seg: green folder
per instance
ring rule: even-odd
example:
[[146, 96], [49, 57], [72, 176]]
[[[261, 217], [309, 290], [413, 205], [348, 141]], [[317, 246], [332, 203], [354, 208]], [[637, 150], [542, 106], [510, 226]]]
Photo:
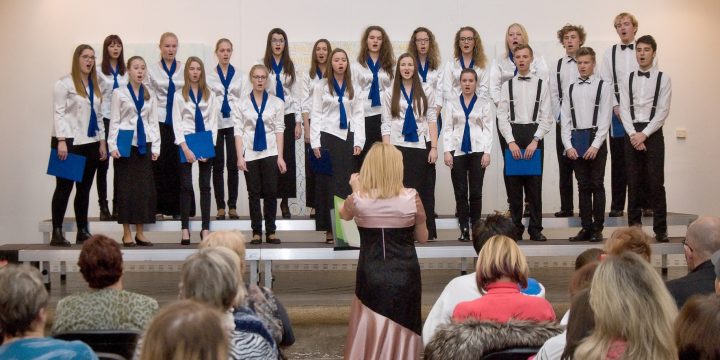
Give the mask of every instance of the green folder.
[[339, 211], [345, 200], [337, 196], [334, 196], [334, 212], [333, 210], [334, 221], [335, 249], [350, 248], [360, 248], [360, 237], [357, 225], [354, 220], [347, 221], [342, 219]]

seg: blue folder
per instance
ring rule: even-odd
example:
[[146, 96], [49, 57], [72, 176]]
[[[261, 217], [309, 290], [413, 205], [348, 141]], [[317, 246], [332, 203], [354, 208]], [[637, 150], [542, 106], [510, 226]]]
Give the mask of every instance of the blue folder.
[[316, 158], [314, 154], [313, 149], [309, 148], [306, 156], [308, 156], [310, 160], [310, 167], [314, 174], [332, 175], [332, 162], [331, 162], [329, 150], [321, 148], [321, 159]]
[[82, 182], [86, 159], [84, 156], [68, 153], [66, 160], [60, 160], [58, 157], [57, 149], [51, 149], [47, 171], [47, 174], [61, 178], [71, 180], [77, 182]]
[[134, 130], [119, 130], [117, 138], [117, 147], [121, 157], [130, 157], [131, 153], [131, 149], [132, 141], [134, 134]]
[[625, 130], [622, 123], [618, 117], [613, 113], [612, 116], [611, 137], [613, 138], [624, 137], [625, 135]]
[[571, 138], [571, 142], [572, 146], [576, 151], [579, 158], [583, 157], [590, 146], [593, 136], [589, 128], [584, 130], [576, 130], [572, 131]]
[[[185, 140], [187, 145], [194, 154], [196, 159], [210, 159], [215, 157], [215, 150], [211, 131], [206, 131], [185, 135]], [[187, 162], [185, 155], [181, 148], [179, 148], [180, 160], [182, 164]]]
[[[508, 176], [538, 176], [542, 175], [542, 149], [536, 149], [531, 159], [529, 161], [522, 158], [518, 160], [514, 159], [510, 150], [506, 148], [505, 153], [505, 174]], [[525, 149], [521, 149], [521, 154], [525, 154]]]

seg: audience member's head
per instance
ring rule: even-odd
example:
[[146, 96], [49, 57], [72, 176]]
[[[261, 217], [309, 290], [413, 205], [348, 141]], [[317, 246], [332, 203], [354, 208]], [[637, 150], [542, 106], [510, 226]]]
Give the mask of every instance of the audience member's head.
[[619, 255], [626, 251], [630, 251], [639, 255], [649, 262], [651, 261], [652, 251], [650, 245], [652, 238], [639, 227], [630, 227], [619, 229], [613, 232], [610, 238], [606, 240], [605, 247], [605, 252], [609, 255]]
[[720, 217], [702, 216], [692, 223], [688, 228], [684, 244], [685, 256], [690, 272], [703, 263], [709, 260], [714, 253], [720, 250]]
[[716, 292], [719, 296], [720, 294], [720, 250], [716, 251], [712, 257], [712, 261], [714, 265], [716, 275], [715, 286]]
[[188, 300], [183, 300], [163, 307], [154, 318], [150, 324], [144, 336], [141, 352], [141, 360], [153, 360], [157, 359], [176, 360], [194, 359], [209, 360], [224, 360], [228, 358], [229, 341], [226, 332], [222, 327], [222, 313], [215, 308], [199, 302]]
[[572, 299], [570, 307], [570, 313], [566, 331], [566, 343], [565, 348], [561, 356], [561, 360], [569, 360], [573, 359], [574, 353], [581, 341], [590, 335], [595, 326], [594, 314], [589, 302], [590, 294], [589, 288], [585, 288], [576, 293]]
[[245, 267], [245, 255], [246, 251], [245, 242], [245, 236], [239, 231], [214, 231], [202, 240], [199, 245], [199, 248], [210, 248], [223, 247], [228, 248], [234, 252], [240, 258], [240, 271], [244, 273]]
[[501, 235], [496, 235], [487, 240], [479, 252], [476, 271], [476, 279], [478, 288], [481, 293], [485, 293], [487, 285], [499, 281], [501, 279], [514, 282], [518, 284], [523, 288], [527, 287], [529, 272], [529, 268], [525, 257], [514, 240], [507, 236]]
[[25, 265], [8, 264], [0, 269], [0, 327], [5, 340], [29, 336], [32, 332], [42, 336], [46, 318], [45, 311], [48, 301], [48, 294], [44, 286], [40, 272], [35, 268]]
[[102, 289], [115, 284], [120, 280], [123, 272], [123, 262], [121, 250], [117, 242], [103, 235], [95, 235], [84, 242], [78, 261], [78, 266], [83, 277], [91, 289]]
[[569, 291], [572, 298], [579, 292], [585, 289], [589, 289], [592, 283], [593, 278], [596, 270], [599, 264], [599, 260], [594, 262], [591, 262], [585, 265], [576, 271], [573, 275], [570, 280], [569, 287]]
[[675, 341], [680, 359], [720, 359], [720, 341], [718, 341], [718, 334], [720, 334], [720, 297], [714, 294], [708, 295], [697, 295], [690, 298], [681, 309], [675, 322]]
[[597, 248], [591, 248], [586, 250], [579, 254], [575, 261], [575, 270], [578, 270], [585, 265], [589, 263], [594, 262], [600, 261], [602, 256], [605, 252], [601, 249]]
[[601, 262], [595, 273], [590, 290], [590, 303], [595, 315], [595, 331], [579, 345], [575, 353], [575, 359], [604, 359], [611, 344], [615, 341], [625, 342], [624, 359], [677, 359], [677, 353], [673, 338], [672, 326], [677, 313], [676, 305], [660, 276], [645, 259], [635, 253], [626, 251], [620, 255], [609, 256]]
[[181, 273], [180, 292], [181, 298], [199, 301], [210, 305], [221, 311], [225, 311], [244, 300], [245, 294], [245, 289], [240, 271], [239, 258], [232, 250], [223, 247], [201, 249], [187, 258], [182, 267]]
[[496, 212], [495, 214], [490, 214], [483, 220], [477, 221], [474, 225], [472, 231], [472, 242], [476, 253], [478, 253], [486, 241], [491, 237], [497, 235], [502, 235], [512, 237], [514, 233], [515, 228], [510, 217], [504, 215]]

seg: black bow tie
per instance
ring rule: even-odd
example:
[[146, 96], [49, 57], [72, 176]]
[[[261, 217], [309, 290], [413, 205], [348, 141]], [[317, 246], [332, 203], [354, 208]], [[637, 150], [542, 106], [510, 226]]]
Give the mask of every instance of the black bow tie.
[[518, 79], [520, 80], [524, 80], [528, 81], [532, 78], [531, 77], [519, 76]]
[[627, 45], [620, 45], [621, 49], [621, 50], [625, 50], [626, 48], [630, 48], [628, 49], [633, 50], [634, 48], [634, 44], [629, 44]]
[[637, 73], [638, 76], [644, 76], [649, 79], [650, 75], [650, 74], [649, 70], [648, 72], [643, 72], [638, 70]]
[[574, 58], [569, 58], [571, 59], [567, 60], [567, 63], [574, 62], [576, 62], [576, 59]]
[[580, 81], [579, 84], [590, 84], [589, 78], [583, 79], [584, 78], [579, 78]]

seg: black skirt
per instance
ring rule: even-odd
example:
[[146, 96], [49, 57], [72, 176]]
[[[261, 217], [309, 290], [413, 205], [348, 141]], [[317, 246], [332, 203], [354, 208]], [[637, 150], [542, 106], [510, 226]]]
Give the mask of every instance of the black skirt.
[[285, 128], [283, 136], [283, 158], [286, 164], [287, 170], [284, 174], [280, 174], [278, 181], [278, 189], [277, 194], [278, 198], [296, 198], [297, 194], [296, 161], [295, 140], [294, 130], [296, 125], [295, 118], [295, 114], [286, 114], [284, 118]]
[[157, 200], [156, 190], [154, 181], [151, 148], [151, 143], [147, 144], [147, 152], [144, 156], [139, 153], [137, 147], [133, 146], [131, 149], [131, 156], [128, 158], [119, 158], [114, 161], [115, 177], [117, 183], [116, 194], [116, 198], [118, 210], [118, 223], [123, 224], [141, 224], [154, 223], [155, 219]]

